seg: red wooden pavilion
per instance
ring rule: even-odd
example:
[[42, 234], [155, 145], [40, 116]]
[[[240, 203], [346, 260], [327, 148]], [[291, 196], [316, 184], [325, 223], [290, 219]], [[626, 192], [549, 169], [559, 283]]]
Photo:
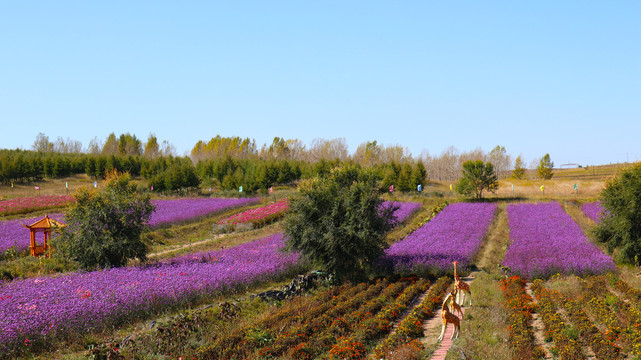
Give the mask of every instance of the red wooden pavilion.
[[[51, 250], [47, 242], [50, 237], [52, 231], [58, 228], [66, 227], [68, 225], [54, 219], [48, 217], [46, 214], [45, 217], [41, 219], [30, 225], [23, 225], [30, 230], [30, 252], [31, 256], [38, 256], [44, 254], [46, 257], [51, 255]], [[36, 242], [36, 232], [44, 232], [44, 241], [43, 245], [38, 245]]]

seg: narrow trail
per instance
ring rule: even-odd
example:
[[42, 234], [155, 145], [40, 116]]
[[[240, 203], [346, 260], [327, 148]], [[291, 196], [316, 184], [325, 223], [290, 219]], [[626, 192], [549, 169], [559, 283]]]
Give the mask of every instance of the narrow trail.
[[[426, 348], [436, 344], [442, 328], [442, 322], [441, 315], [442, 311], [440, 307], [431, 318], [426, 320], [423, 325], [424, 333], [424, 337], [420, 340]], [[442, 341], [432, 355], [431, 360], [444, 360], [452, 345], [452, 341], [450, 338], [454, 330], [453, 325], [448, 325]], [[470, 273], [467, 277], [462, 278], [464, 282], [469, 285], [476, 277], [478, 271]], [[461, 306], [463, 313], [462, 318], [464, 318], [466, 310], [469, 306]]]
[[188, 244], [184, 244], [179, 246], [178, 247], [153, 253], [148, 255], [149, 258], [151, 258], [170, 253], [175, 252], [188, 247], [195, 246], [207, 243], [213, 241], [222, 237], [226, 235], [227, 234], [218, 234], [220, 235], [216, 235], [212, 238], [211, 238]]
[[[535, 312], [532, 315], [533, 318], [532, 323], [533, 331], [535, 338], [535, 344], [541, 346], [545, 353], [545, 359], [554, 359], [550, 351], [551, 344], [546, 342], [545, 343], [544, 328], [544, 324], [541, 319], [539, 314]], [[537, 300], [531, 287], [532, 283], [529, 281], [526, 285], [525, 290], [528, 295], [532, 297], [534, 304], [537, 304]]]

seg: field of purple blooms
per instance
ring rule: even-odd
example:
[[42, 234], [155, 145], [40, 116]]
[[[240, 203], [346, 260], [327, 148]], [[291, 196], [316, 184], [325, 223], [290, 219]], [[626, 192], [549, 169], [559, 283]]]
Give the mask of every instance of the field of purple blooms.
[[507, 206], [508, 220], [511, 242], [508, 248], [503, 264], [522, 277], [531, 279], [536, 278], [545, 278], [557, 273], [583, 275], [596, 274], [617, 269], [612, 258], [605, 254], [595, 245], [590, 243], [579, 226], [563, 209], [557, 202], [531, 204], [511, 204]]
[[600, 201], [596, 201], [594, 202], [584, 203], [581, 207], [582, 212], [588, 217], [596, 223], [600, 223], [602, 217], [605, 213]]
[[0, 287], [0, 354], [43, 341], [50, 341], [77, 333], [102, 329], [119, 323], [138, 314], [161, 309], [181, 304], [203, 295], [219, 292], [287, 272], [298, 262], [298, 255], [280, 252], [284, 242], [282, 234], [278, 234], [232, 248], [211, 252], [199, 253], [172, 259], [159, 264], [136, 267], [115, 268], [110, 270], [72, 273], [55, 277], [40, 277], [9, 282]]
[[472, 258], [477, 252], [492, 221], [497, 208], [497, 204], [481, 203], [455, 203], [448, 206], [444, 209], [430, 221], [404, 239], [392, 245], [381, 260], [381, 266], [401, 272], [405, 272], [417, 268], [433, 269], [439, 272], [449, 272], [453, 270], [452, 261], [458, 261], [461, 269], [466, 268]]

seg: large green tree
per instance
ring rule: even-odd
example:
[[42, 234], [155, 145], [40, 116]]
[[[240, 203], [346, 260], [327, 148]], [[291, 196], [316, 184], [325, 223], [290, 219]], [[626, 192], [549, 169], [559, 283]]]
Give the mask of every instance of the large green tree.
[[63, 230], [62, 236], [56, 240], [55, 246], [59, 249], [61, 254], [75, 260], [85, 269], [100, 267], [122, 266], [126, 264], [129, 259], [138, 258], [144, 261], [149, 249], [140, 237], [154, 209], [148, 195], [143, 195], [136, 192], [136, 185], [132, 183], [129, 174], [118, 174], [114, 171], [107, 176], [106, 185], [103, 191], [90, 190], [82, 188], [74, 194], [76, 203], [66, 217], [69, 226]]
[[473, 194], [476, 199], [481, 199], [484, 191], [489, 191], [494, 193], [498, 188], [498, 179], [491, 162], [484, 163], [480, 160], [469, 160], [462, 164], [462, 177], [456, 185], [456, 191], [460, 194], [468, 196]]
[[329, 175], [323, 178], [317, 177], [301, 182], [298, 194], [291, 199], [289, 212], [285, 219], [285, 230], [288, 248], [299, 251], [316, 265], [333, 274], [339, 279], [358, 279], [368, 274], [373, 262], [381, 256], [387, 245], [383, 237], [391, 227], [391, 219], [394, 209], [383, 206], [377, 190], [377, 182], [375, 176], [354, 166], [348, 166], [333, 169]]
[[549, 153], [546, 153], [541, 159], [537, 168], [537, 175], [542, 179], [548, 180], [552, 178], [553, 176], [553, 168], [554, 164], [551, 160]]
[[607, 212], [595, 230], [596, 240], [606, 244], [610, 252], [615, 254], [620, 261], [628, 263], [639, 263], [641, 259], [641, 163], [624, 170], [615, 177], [608, 181], [605, 188], [601, 194], [602, 205]]

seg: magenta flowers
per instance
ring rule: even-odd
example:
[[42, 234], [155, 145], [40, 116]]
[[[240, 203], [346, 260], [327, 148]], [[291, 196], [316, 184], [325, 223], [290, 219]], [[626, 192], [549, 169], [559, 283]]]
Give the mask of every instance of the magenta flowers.
[[580, 228], [557, 202], [532, 204], [511, 204], [507, 207], [510, 235], [512, 242], [508, 248], [503, 264], [511, 269], [514, 273], [526, 278], [543, 278], [558, 273], [583, 275], [615, 270], [616, 268], [612, 258], [603, 253], [596, 245], [590, 243]]
[[186, 199], [166, 200], [151, 200], [156, 207], [148, 224], [153, 227], [158, 225], [183, 221], [190, 220], [225, 210], [230, 208], [243, 206], [258, 202], [259, 198], [184, 198]]
[[15, 199], [0, 201], [0, 215], [4, 215], [21, 214], [33, 211], [58, 207], [64, 207], [76, 201], [71, 195], [41, 195], [43, 196], [17, 198]]
[[453, 267], [452, 262], [457, 260], [461, 268], [467, 267], [472, 257], [476, 254], [491, 223], [497, 208], [497, 204], [481, 203], [455, 203], [448, 206], [429, 222], [402, 240], [392, 245], [381, 260], [381, 265], [391, 267], [394, 271], [406, 272], [422, 268], [433, 269], [437, 271], [451, 271]]
[[585, 203], [581, 206], [581, 209], [585, 215], [595, 222], [600, 224], [601, 219], [607, 212], [602, 206], [600, 200], [595, 202]]
[[220, 220], [216, 223], [220, 225], [231, 224], [251, 223], [256, 226], [261, 225], [279, 218], [282, 217], [289, 208], [289, 202], [286, 198], [274, 203], [273, 203], [257, 208], [245, 211]]
[[253, 242], [222, 250], [185, 256], [159, 264], [136, 267], [115, 268], [109, 270], [73, 273], [54, 277], [44, 277], [19, 280], [4, 284], [0, 289], [0, 353], [6, 353], [21, 346], [25, 339], [46, 341], [52, 337], [101, 329], [121, 322], [138, 314], [161, 309], [183, 303], [187, 303], [200, 296], [219, 292], [285, 273], [298, 262], [298, 254], [285, 253], [280, 251], [284, 244], [283, 234], [277, 234]]

